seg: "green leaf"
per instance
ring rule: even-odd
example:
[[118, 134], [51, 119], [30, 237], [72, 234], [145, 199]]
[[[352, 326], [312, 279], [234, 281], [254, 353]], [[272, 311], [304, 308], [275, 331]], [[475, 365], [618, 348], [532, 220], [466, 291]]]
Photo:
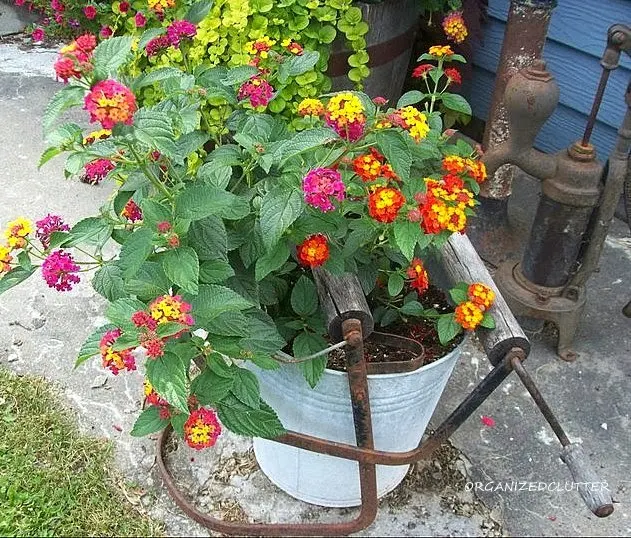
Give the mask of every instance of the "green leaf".
[[255, 267], [255, 277], [257, 281], [260, 281], [272, 272], [282, 267], [290, 256], [289, 248], [285, 242], [281, 240], [273, 249], [257, 259]]
[[455, 321], [454, 313], [451, 314], [446, 314], [439, 316], [437, 324], [437, 329], [439, 340], [442, 345], [445, 345], [449, 342], [456, 336], [462, 332], [462, 326]]
[[100, 42], [98, 46], [94, 49], [93, 56], [94, 72], [96, 79], [105, 79], [112, 75], [115, 76], [118, 70], [130, 57], [133, 40], [133, 36], [119, 36], [110, 38]]
[[480, 324], [480, 326], [481, 326], [488, 329], [494, 329], [496, 326], [495, 321], [493, 317], [489, 312], [485, 312], [484, 315], [483, 319]]
[[225, 190], [213, 187], [202, 185], [197, 185], [186, 188], [176, 197], [176, 215], [185, 218], [193, 220], [199, 220], [208, 216], [217, 215], [229, 220], [240, 220], [249, 214], [250, 210], [249, 204], [247, 200]]
[[161, 203], [149, 198], [145, 198], [139, 203], [142, 210], [143, 217], [143, 221], [145, 225], [155, 226], [159, 223], [164, 221], [171, 222], [172, 220], [172, 216], [170, 208]]
[[196, 296], [188, 297], [193, 307], [193, 317], [199, 316], [202, 320], [210, 320], [219, 315], [225, 312], [240, 311], [245, 310], [253, 306], [253, 304], [234, 291], [227, 287], [210, 284], [199, 285], [199, 292]]
[[151, 149], [155, 149], [179, 163], [183, 162], [182, 158], [177, 152], [177, 146], [175, 142], [175, 135], [171, 118], [167, 113], [156, 110], [141, 108], [134, 116], [134, 135], [137, 140], [145, 144]]
[[248, 313], [248, 320], [249, 336], [245, 338], [240, 342], [243, 349], [254, 354], [272, 354], [285, 347], [286, 343], [278, 331], [274, 322], [270, 316], [259, 310], [254, 310]]
[[54, 95], [47, 105], [44, 113], [42, 117], [42, 124], [45, 132], [49, 130], [53, 124], [64, 111], [82, 104], [86, 91], [83, 87], [69, 85], [64, 87]]
[[90, 334], [83, 344], [78, 354], [74, 367], [76, 368], [81, 364], [92, 357], [100, 354], [100, 342], [104, 334], [108, 331], [116, 328], [114, 325], [109, 324], [100, 327]]
[[232, 176], [232, 166], [227, 164], [223, 164], [215, 162], [210, 162], [205, 164], [198, 170], [197, 177], [207, 185], [220, 189], [226, 189]]
[[101, 267], [94, 275], [92, 282], [93, 289], [111, 302], [115, 301], [128, 295], [125, 289], [121, 268], [111, 262]]
[[260, 405], [260, 392], [258, 380], [253, 373], [243, 368], [237, 368], [233, 386], [232, 387], [232, 394], [237, 397], [237, 399], [250, 408], [259, 409]]
[[208, 156], [209, 163], [205, 164], [202, 169], [207, 165], [209, 166], [218, 165], [236, 166], [241, 164], [243, 160], [242, 150], [237, 146], [233, 144], [227, 144], [216, 147]]
[[[216, 353], [209, 356], [206, 361], [207, 366], [218, 376], [226, 378], [234, 379], [236, 372], [236, 367], [232, 364], [228, 364], [224, 358], [217, 353]], [[224, 339], [224, 342], [234, 342], [235, 339]], [[220, 343], [219, 347], [225, 347]], [[223, 349], [219, 350], [223, 353]]]
[[253, 140], [260, 143], [264, 143], [269, 141], [275, 125], [274, 119], [270, 116], [266, 114], [257, 114], [255, 115], [247, 116], [244, 122], [240, 123], [239, 131], [245, 133]]
[[199, 279], [201, 283], [210, 284], [220, 284], [235, 274], [231, 266], [227, 261], [221, 260], [209, 260], [203, 262], [200, 266], [200, 270]]
[[187, 376], [189, 363], [173, 352], [166, 351], [163, 356], [153, 359], [149, 359], [145, 362], [147, 377], [156, 392], [165, 399], [172, 405], [183, 412], [188, 413], [188, 405], [187, 398], [188, 394], [187, 385]]
[[164, 272], [160, 264], [156, 262], [144, 262], [132, 278], [126, 280], [125, 285], [126, 291], [145, 301], [149, 301], [161, 295], [168, 294], [171, 284]]
[[451, 110], [470, 116], [472, 115], [472, 111], [471, 107], [464, 97], [461, 96], [461, 95], [449, 93], [444, 93], [441, 95], [441, 99], [444, 106]]
[[332, 141], [340, 139], [330, 128], [314, 128], [302, 131], [297, 134], [276, 148], [274, 153], [274, 157], [281, 165], [292, 157], [307, 151], [318, 148]]
[[174, 335], [178, 333], [184, 329], [189, 329], [188, 325], [183, 324], [175, 322], [168, 322], [159, 324], [156, 330], [157, 335], [161, 338], [166, 338]]
[[30, 256], [28, 252], [23, 250], [23, 251], [18, 254], [17, 259], [21, 268], [27, 271], [30, 271], [33, 267]]
[[106, 310], [105, 315], [109, 321], [118, 327], [135, 331], [136, 329], [135, 325], [131, 322], [131, 318], [134, 313], [146, 309], [146, 305], [137, 299], [129, 298], [121, 298], [111, 303]]
[[[328, 345], [327, 341], [321, 336], [311, 332], [302, 332], [295, 337], [293, 344], [293, 353], [296, 358], [301, 358], [309, 356], [325, 349]], [[327, 366], [328, 354], [311, 360], [300, 363], [300, 367], [307, 382], [314, 389]]]
[[261, 400], [259, 409], [254, 409], [245, 405], [235, 397], [229, 397], [217, 405], [217, 412], [220, 420], [229, 430], [236, 434], [253, 437], [270, 438], [278, 437], [284, 434], [285, 430], [273, 409]]
[[49, 147], [43, 152], [37, 166], [39, 170], [43, 165], [56, 156], [64, 152], [62, 149], [55, 147]]
[[77, 124], [71, 123], [67, 123], [58, 127], [46, 136], [46, 142], [53, 146], [69, 146], [76, 142], [81, 143], [83, 136], [82, 129]]
[[389, 130], [387, 131], [378, 131], [376, 134], [376, 140], [379, 148], [401, 180], [405, 182], [409, 180], [412, 161], [408, 148], [406, 140], [402, 134], [398, 132]]
[[4, 293], [11, 288], [19, 284], [31, 276], [35, 271], [36, 267], [31, 268], [30, 270], [26, 270], [21, 267], [17, 267], [9, 271], [4, 276], [0, 278], [0, 294]]
[[195, 378], [191, 384], [191, 393], [195, 395], [201, 405], [206, 405], [215, 406], [229, 394], [235, 382], [235, 376], [225, 377], [216, 374], [211, 368], [205, 368], [202, 373]]
[[115, 342], [112, 346], [112, 351], [121, 351], [129, 349], [134, 349], [139, 345], [138, 334], [134, 331], [129, 331], [131, 332], [126, 332], [117, 337]]
[[176, 142], [178, 153], [183, 156], [188, 156], [202, 148], [210, 138], [208, 134], [198, 130], [194, 130], [194, 131], [183, 134]]
[[379, 322], [382, 327], [386, 327], [396, 321], [399, 317], [398, 311], [393, 308], [386, 308], [384, 313]]
[[170, 416], [170, 421], [171, 425], [176, 435], [183, 439], [184, 435], [184, 426], [190, 416], [189, 413], [176, 412]]
[[319, 29], [318, 34], [318, 40], [322, 43], [328, 44], [332, 43], [337, 35], [337, 31], [333, 26], [329, 25], [324, 25]]
[[344, 257], [348, 257], [352, 255], [363, 246], [373, 241], [378, 231], [378, 230], [373, 223], [372, 219], [357, 219], [357, 222], [352, 223], [353, 230], [347, 236], [343, 247], [342, 254]]
[[195, 24], [199, 24], [209, 13], [212, 8], [213, 4], [213, 0], [199, 0], [199, 1], [191, 5], [186, 14], [184, 19], [189, 21]]
[[247, 81], [251, 78], [259, 73], [258, 68], [251, 66], [244, 65], [232, 69], [227, 73], [225, 77], [221, 79], [221, 83], [227, 86], [240, 85]]
[[[319, 60], [320, 54], [315, 51], [305, 50], [302, 55], [298, 55], [292, 56], [281, 63], [278, 72], [278, 81], [284, 84], [289, 77], [293, 77], [305, 73], [313, 68]], [[330, 27], [333, 32], [333, 39], [335, 36], [335, 30]]]
[[153, 252], [152, 235], [150, 228], [142, 227], [135, 230], [128, 238], [123, 245], [120, 252], [118, 265], [122, 271], [124, 279], [129, 279], [133, 277], [143, 265], [148, 256]]
[[424, 312], [423, 306], [417, 301], [412, 300], [404, 304], [400, 309], [400, 313], [406, 315], [416, 316], [418, 317], [423, 316]]
[[94, 160], [94, 159], [89, 153], [85, 152], [75, 152], [69, 154], [64, 167], [64, 174], [66, 178], [79, 174], [83, 169], [85, 165]]
[[396, 244], [407, 260], [410, 261], [414, 258], [414, 253], [416, 245], [423, 235], [423, 232], [418, 222], [411, 222], [407, 220], [398, 220], [393, 223], [394, 236]]
[[404, 279], [400, 274], [396, 273], [391, 273], [388, 280], [388, 292], [391, 297], [395, 297], [403, 290], [404, 284]]
[[281, 186], [277, 186], [266, 193], [261, 202], [260, 217], [260, 226], [264, 244], [267, 250], [271, 250], [272, 247], [277, 244], [283, 234], [302, 213], [305, 207], [302, 195], [298, 190], [288, 189]]
[[453, 302], [457, 305], [462, 303], [468, 301], [468, 296], [467, 291], [459, 288], [454, 288], [449, 290], [449, 293]]
[[162, 266], [167, 277], [174, 283], [185, 291], [194, 295], [197, 294], [199, 287], [199, 260], [196, 252], [192, 247], [185, 246], [163, 252], [160, 255]]
[[293, 287], [291, 295], [291, 304], [295, 313], [302, 317], [306, 317], [315, 313], [318, 307], [318, 299], [316, 287], [312, 280], [305, 275], [302, 275]]
[[364, 293], [366, 295], [370, 294], [376, 286], [376, 281], [378, 274], [378, 268], [371, 264], [369, 265], [359, 265], [357, 270], [357, 274]]
[[251, 362], [260, 368], [266, 370], [275, 370], [280, 368], [280, 363], [268, 355], [263, 355], [259, 354], [251, 357], [249, 359]]
[[244, 313], [237, 311], [232, 312], [225, 312], [216, 316], [212, 319], [204, 322], [204, 328], [211, 334], [225, 336], [236, 336], [240, 337], [249, 336], [250, 332], [249, 321]]
[[217, 216], [211, 216], [192, 222], [188, 232], [188, 236], [189, 244], [194, 247], [200, 260], [214, 260], [218, 258], [225, 259], [228, 249], [226, 228], [222, 219]]
[[76, 223], [72, 228], [70, 232], [70, 238], [62, 244], [66, 248], [78, 245], [84, 243], [93, 244], [100, 248], [110, 237], [114, 226], [112, 226], [100, 218], [96, 217], [88, 217]]
[[136, 437], [141, 437], [163, 430], [169, 422], [169, 419], [164, 419], [160, 417], [160, 411], [159, 407], [151, 405], [141, 413], [135, 423], [130, 433], [131, 436]]
[[423, 100], [425, 96], [423, 93], [417, 90], [413, 90], [407, 92], [401, 96], [397, 103], [396, 107], [397, 109], [416, 104]]
[[[152, 84], [173, 78], [180, 77], [182, 76], [182, 71], [174, 67], [163, 67], [147, 73], [143, 74], [134, 81], [133, 85], [133, 89], [137, 91]], [[160, 34], [156, 34], [156, 36]]]

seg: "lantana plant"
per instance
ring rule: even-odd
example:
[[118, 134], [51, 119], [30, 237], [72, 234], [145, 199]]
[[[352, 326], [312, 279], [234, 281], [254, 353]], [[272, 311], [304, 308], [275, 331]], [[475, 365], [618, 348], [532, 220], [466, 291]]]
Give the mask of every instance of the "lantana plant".
[[[148, 77], [129, 77], [125, 64], [133, 55], [131, 38], [113, 37], [95, 47], [88, 36], [69, 50], [78, 60], [75, 70], [65, 69], [67, 84], [52, 100], [43, 119], [51, 147], [43, 154], [41, 164], [61, 153], [67, 154], [65, 175], [86, 177], [86, 165], [104, 160], [93, 174], [116, 183], [114, 194], [98, 214], [69, 226], [60, 215], [46, 215], [34, 224], [21, 217], [11, 222], [0, 250], [0, 293], [33, 275], [39, 267], [48, 286], [67, 293], [92, 270], [92, 285], [109, 303], [105, 313], [109, 323], [91, 334], [79, 352], [78, 365], [96, 355], [114, 376], [138, 369], [146, 376], [144, 393], [147, 406], [134, 425], [133, 436], [154, 433], [169, 424], [195, 449], [213, 446], [223, 427], [242, 435], [274, 437], [285, 431], [273, 410], [260, 398], [258, 380], [247, 364], [273, 370], [288, 353], [302, 360], [328, 347], [312, 274], [313, 268], [357, 274], [379, 325], [413, 321], [435, 325], [443, 344], [464, 330], [494, 326], [488, 311], [494, 299], [492, 290], [479, 283], [463, 283], [451, 291], [456, 311], [442, 314], [422, 302], [430, 282], [424, 264], [429, 251], [440, 247], [452, 233], [462, 233], [475, 205], [474, 195], [487, 173], [469, 145], [445, 136], [440, 115], [433, 107], [449, 94], [432, 92], [425, 112], [413, 106], [425, 97], [409, 92], [391, 107], [384, 98], [348, 91], [305, 100], [295, 105], [309, 127], [299, 132], [291, 131], [283, 117], [262, 111], [243, 84], [254, 85], [252, 69], [219, 67], [192, 72], [171, 68], [151, 78], [164, 95], [153, 107], [139, 104], [135, 94]], [[220, 90], [238, 106], [226, 121], [227, 136], [206, 131], [198, 111], [205, 92]], [[97, 130], [88, 132], [72, 122], [54, 126], [62, 111], [81, 106]], [[326, 365], [326, 355], [299, 362], [308, 382], [315, 386]], [[190, 167], [191, 154], [208, 141], [214, 145], [199, 167]], [[107, 255], [106, 243], [120, 243], [117, 254]], [[430, 52], [432, 60], [449, 59]]]

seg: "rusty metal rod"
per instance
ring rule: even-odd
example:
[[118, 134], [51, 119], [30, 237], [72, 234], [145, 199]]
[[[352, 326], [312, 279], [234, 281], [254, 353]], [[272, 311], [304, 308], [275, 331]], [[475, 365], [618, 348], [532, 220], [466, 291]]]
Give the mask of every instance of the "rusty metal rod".
[[581, 143], [582, 146], [587, 147], [596, 121], [598, 112], [601, 105], [608, 80], [611, 71], [608, 69], [603, 69], [593, 103], [591, 111], [589, 116]]
[[546, 420], [563, 446], [568, 446], [570, 442], [565, 432], [551, 409], [548, 405], [535, 383], [523, 366], [519, 357], [512, 357], [511, 364], [513, 369], [520, 379], [528, 391]]

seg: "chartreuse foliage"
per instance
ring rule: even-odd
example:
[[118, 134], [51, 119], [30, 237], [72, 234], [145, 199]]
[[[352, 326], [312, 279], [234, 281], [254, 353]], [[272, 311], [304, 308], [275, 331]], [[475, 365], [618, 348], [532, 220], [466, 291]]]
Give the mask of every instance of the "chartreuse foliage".
[[[238, 434], [274, 437], [284, 432], [273, 410], [261, 398], [257, 379], [246, 365], [277, 369], [276, 355], [281, 349], [303, 359], [320, 351], [328, 345], [310, 267], [321, 266], [335, 275], [348, 271], [358, 275], [380, 325], [417, 317], [438, 318], [441, 341], [454, 336], [453, 314], [440, 316], [421, 305], [417, 291], [421, 292], [420, 256], [430, 247], [440, 247], [453, 231], [462, 229], [473, 202], [475, 179], [468, 170], [478, 170], [470, 146], [461, 142], [452, 145], [442, 133], [441, 117], [429, 107], [424, 114], [410, 106], [416, 95], [404, 95], [397, 109], [383, 110], [361, 92], [330, 95], [327, 124], [311, 117], [312, 127], [299, 132], [290, 131], [284, 117], [243, 107], [232, 112], [226, 122], [227, 138], [209, 134], [197, 115], [203, 96], [213, 91], [236, 103], [237, 87], [250, 75], [242, 66], [199, 69], [192, 74], [173, 66], [148, 76], [164, 97], [151, 106], [141, 106], [128, 124], [117, 124], [107, 139], [84, 144], [82, 128], [71, 123], [54, 127], [62, 111], [81, 104], [80, 86], [97, 83], [83, 79], [59, 91], [43, 118], [50, 144], [43, 161], [60, 151], [66, 154], [65, 174], [73, 177], [87, 161], [107, 157], [116, 167], [109, 175], [118, 187], [99, 215], [79, 221], [70, 230], [53, 233], [47, 251], [80, 245], [97, 269], [92, 284], [110, 302], [105, 314], [110, 324], [94, 331], [79, 353], [78, 364], [99, 353], [108, 361], [116, 352], [130, 360], [130, 350], [141, 346], [149, 350], [146, 315], [159, 322], [150, 337], [163, 347], [140, 365], [166, 413], [147, 408], [136, 422], [134, 436], [155, 432], [170, 422], [177, 432], [188, 431], [190, 410], [198, 405], [214, 407], [223, 425]], [[112, 38], [95, 49], [93, 73], [114, 76], [133, 47], [129, 39]], [[456, 173], [452, 202], [445, 195], [432, 191], [442, 180], [445, 154], [463, 168]], [[326, 364], [326, 356], [300, 362], [307, 381], [315, 386]], [[34, 269], [25, 261], [0, 280], [4, 290], [27, 277]], [[191, 154], [210, 138], [215, 146], [197, 166], [191, 166]], [[378, 160], [379, 175], [368, 179], [361, 159]], [[147, 79], [144, 74], [134, 78], [120, 75], [129, 88], [140, 88]], [[120, 243], [120, 252], [110, 258], [102, 248], [109, 242]], [[129, 219], [124, 211], [131, 205], [142, 212], [142, 219]], [[166, 295], [172, 306], [156, 306]], [[331, 191], [321, 190], [324, 181], [330, 181]], [[426, 201], [435, 196], [438, 209]], [[291, 73], [300, 76], [298, 62]], [[444, 92], [430, 101], [444, 99]]]

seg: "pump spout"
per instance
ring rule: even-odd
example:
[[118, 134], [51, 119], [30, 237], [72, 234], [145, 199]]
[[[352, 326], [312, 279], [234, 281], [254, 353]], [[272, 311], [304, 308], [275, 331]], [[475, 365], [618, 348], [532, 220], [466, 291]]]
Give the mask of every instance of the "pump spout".
[[544, 60], [535, 60], [532, 66], [520, 71], [511, 78], [506, 87], [504, 100], [507, 113], [509, 137], [506, 141], [484, 154], [483, 159], [489, 175], [493, 174], [503, 164], [514, 164], [527, 173], [541, 180], [553, 177], [557, 168], [556, 156], [546, 154], [533, 148], [535, 139], [542, 126], [552, 114], [559, 101], [559, 89], [552, 75], [546, 71]]

